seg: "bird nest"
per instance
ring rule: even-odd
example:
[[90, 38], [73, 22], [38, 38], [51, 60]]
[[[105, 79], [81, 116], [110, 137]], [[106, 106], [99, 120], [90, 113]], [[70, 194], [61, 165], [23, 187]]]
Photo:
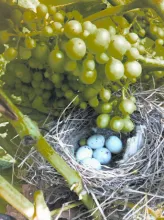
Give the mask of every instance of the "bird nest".
[[[121, 214], [123, 219], [143, 219], [147, 212], [145, 211], [148, 206], [153, 208], [164, 200], [164, 179], [163, 175], [164, 169], [164, 120], [164, 110], [162, 106], [162, 102], [164, 95], [164, 87], [143, 92], [138, 91], [135, 95], [137, 99], [138, 111], [131, 117], [138, 128], [144, 128], [142, 133], [144, 142], [141, 148], [133, 155], [126, 160], [123, 160], [126, 149], [120, 155], [113, 157], [112, 163], [108, 166], [103, 166], [102, 170], [96, 170], [82, 166], [76, 160], [74, 155], [78, 145], [78, 141], [82, 138], [86, 138], [90, 135], [96, 133], [108, 136], [115, 133], [105, 129], [97, 129], [95, 126], [95, 113], [89, 109], [85, 110], [69, 109], [69, 114], [67, 114], [68, 109], [65, 109], [63, 113], [57, 121], [53, 121], [45, 126], [50, 130], [44, 136], [51, 145], [73, 169], [77, 170], [82, 178], [85, 187], [92, 195], [98, 205], [104, 219], [119, 219]], [[19, 172], [19, 177], [32, 184], [34, 184], [39, 188], [43, 189], [46, 195], [47, 203], [53, 204], [61, 198], [65, 201], [75, 199], [74, 194], [70, 192], [63, 178], [32, 148], [26, 158], [21, 162]], [[136, 134], [134, 132], [127, 135], [120, 134], [122, 140], [125, 146], [128, 139]], [[81, 214], [71, 219], [83, 219], [83, 213], [79, 213]], [[25, 174], [22, 170], [26, 170]]]

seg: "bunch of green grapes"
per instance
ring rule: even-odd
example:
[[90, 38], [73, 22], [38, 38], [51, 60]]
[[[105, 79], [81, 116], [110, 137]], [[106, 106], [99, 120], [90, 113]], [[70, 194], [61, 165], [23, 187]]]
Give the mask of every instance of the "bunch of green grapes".
[[118, 27], [114, 24], [108, 28], [98, 28], [95, 24], [90, 21], [84, 21], [82, 15], [75, 11], [66, 13], [61, 10], [57, 10], [56, 6], [48, 6], [41, 4], [36, 7], [36, 12], [29, 10], [21, 11], [17, 6], [12, 10], [11, 17], [13, 25], [8, 29], [0, 32], [0, 52], [8, 62], [6, 66], [6, 71], [2, 78], [4, 82], [4, 89], [11, 95], [20, 96], [22, 105], [34, 108], [42, 112], [47, 113], [51, 110], [55, 116], [59, 116], [65, 107], [71, 102], [76, 106], [82, 109], [89, 107], [93, 108], [97, 113], [96, 123], [99, 128], [109, 128], [117, 132], [130, 132], [135, 128], [130, 116], [136, 109], [136, 101], [129, 91], [129, 86], [141, 78], [142, 72], [142, 67], [138, 60], [141, 54], [145, 54], [145, 49], [140, 40], [140, 36], [135, 33], [130, 31], [122, 33]]

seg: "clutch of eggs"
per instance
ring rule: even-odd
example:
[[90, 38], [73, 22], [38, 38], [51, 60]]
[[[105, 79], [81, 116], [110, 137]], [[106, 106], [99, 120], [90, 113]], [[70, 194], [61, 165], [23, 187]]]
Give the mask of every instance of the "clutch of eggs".
[[99, 170], [101, 169], [101, 165], [105, 165], [109, 164], [112, 158], [112, 154], [117, 154], [121, 152], [123, 148], [122, 141], [116, 136], [111, 136], [105, 140], [105, 138], [104, 136], [99, 134], [97, 134], [90, 136], [84, 143], [87, 145], [82, 146], [77, 150], [76, 155], [76, 160], [81, 164], [84, 166], [89, 167], [94, 169]]

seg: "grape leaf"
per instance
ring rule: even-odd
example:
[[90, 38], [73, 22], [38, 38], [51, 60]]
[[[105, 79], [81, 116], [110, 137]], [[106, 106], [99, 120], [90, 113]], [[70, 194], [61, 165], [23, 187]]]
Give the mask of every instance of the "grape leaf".
[[6, 169], [12, 166], [12, 164], [16, 162], [14, 158], [9, 154], [0, 146], [0, 170], [5, 169]]

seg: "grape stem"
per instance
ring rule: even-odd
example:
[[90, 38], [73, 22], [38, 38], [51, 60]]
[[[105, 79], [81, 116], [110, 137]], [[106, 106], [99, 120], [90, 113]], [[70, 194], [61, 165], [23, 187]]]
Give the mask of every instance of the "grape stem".
[[[23, 115], [20, 111], [9, 99], [1, 89], [0, 91], [0, 98], [7, 103], [7, 105], [16, 116], [16, 120], [12, 120], [12, 119], [7, 117], [7, 119], [12, 125], [23, 140], [27, 137], [29, 137], [33, 140], [33, 144], [37, 150], [52, 166], [53, 167], [64, 177], [68, 184], [71, 190], [73, 190], [79, 197], [82, 201], [85, 206], [90, 210], [97, 208], [97, 206], [92, 197], [88, 193], [85, 189], [83, 185], [82, 180], [79, 174], [76, 170], [74, 170], [66, 163], [50, 145], [41, 134], [38, 127], [36, 123], [35, 123], [27, 116]], [[98, 220], [102, 220], [99, 210], [96, 210], [93, 215], [94, 219]]]
[[163, 71], [164, 69], [164, 60], [160, 60], [149, 58], [145, 58], [147, 57], [140, 56], [140, 58], [138, 59], [142, 65], [142, 66], [144, 69], [148, 69], [152, 71], [158, 70], [159, 72], [160, 70]]

